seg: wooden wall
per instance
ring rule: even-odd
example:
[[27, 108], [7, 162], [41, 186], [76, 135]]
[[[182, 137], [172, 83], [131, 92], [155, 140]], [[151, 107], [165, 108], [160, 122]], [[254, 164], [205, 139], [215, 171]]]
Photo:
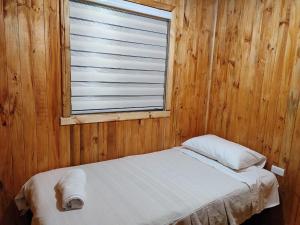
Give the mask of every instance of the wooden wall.
[[[207, 133], [214, 133], [245, 145], [265, 154], [268, 158], [268, 169], [272, 163], [286, 169], [286, 176], [280, 180], [280, 187], [284, 220], [285, 225], [300, 225], [300, 107], [299, 103], [300, 97], [300, 0], [219, 0], [217, 18], [213, 67], [209, 105], [209, 115], [207, 127]], [[276, 224], [280, 224], [278, 220]]]
[[180, 144], [186, 138], [205, 133], [205, 127], [210, 59], [211, 53], [214, 16], [214, 0], [205, 0], [201, 1], [193, 0], [134, 0], [141, 3], [157, 5], [175, 5], [178, 11], [174, 73], [174, 84], [171, 117], [167, 118], [80, 125], [62, 127], [58, 124], [62, 109], [61, 88], [61, 73], [59, 0], [0, 0], [0, 182], [0, 224], [11, 219], [9, 211], [12, 199], [23, 183], [32, 175], [39, 172], [55, 168], [110, 159], [132, 154], [138, 154], [160, 150]]
[[[0, 0], [0, 187], [0, 224], [7, 218], [9, 207], [13, 197], [25, 180], [35, 173], [54, 168], [115, 158], [127, 155], [151, 152], [177, 145], [187, 138], [204, 133], [214, 133], [250, 147], [267, 155], [269, 160], [268, 165], [275, 164], [286, 168], [286, 176], [280, 179], [284, 221], [285, 225], [300, 225], [300, 109], [299, 105], [300, 95], [300, 0], [133, 0], [141, 3], [175, 5], [178, 11], [177, 26], [172, 112], [170, 118], [153, 119], [68, 126], [63, 127], [59, 125], [62, 104], [61, 95], [61, 69], [59, 17], [59, 0]], [[218, 20], [214, 34], [214, 19]], [[213, 55], [212, 65], [209, 61]]]

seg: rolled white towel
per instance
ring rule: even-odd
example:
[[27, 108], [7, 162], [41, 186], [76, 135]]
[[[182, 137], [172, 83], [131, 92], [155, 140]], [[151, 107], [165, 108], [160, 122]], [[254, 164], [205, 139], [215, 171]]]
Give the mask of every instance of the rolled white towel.
[[65, 210], [81, 209], [83, 207], [85, 200], [86, 194], [85, 190], [86, 180], [86, 176], [85, 172], [81, 169], [73, 169], [69, 171], [59, 180], [58, 184], [57, 182], [57, 187], [61, 194], [62, 200], [62, 208]]

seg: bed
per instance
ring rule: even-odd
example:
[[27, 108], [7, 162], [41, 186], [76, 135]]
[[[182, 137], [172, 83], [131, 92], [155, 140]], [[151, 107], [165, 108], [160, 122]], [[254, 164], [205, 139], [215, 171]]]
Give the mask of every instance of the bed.
[[61, 176], [73, 167], [58, 169], [38, 174], [32, 177], [23, 187], [16, 199], [19, 206], [23, 204], [23, 209], [29, 206], [33, 214], [32, 225], [165, 225], [169, 224], [186, 225], [222, 225], [227, 224], [234, 225], [242, 223], [253, 215], [260, 212], [264, 209], [275, 206], [279, 204], [278, 191], [278, 184], [275, 176], [269, 171], [253, 166], [238, 172], [202, 155], [196, 153], [183, 147], [177, 147], [159, 152], [129, 157], [97, 163], [83, 165], [79, 166], [87, 174], [87, 183], [86, 187], [87, 197], [85, 205], [81, 210], [63, 211], [60, 207], [60, 199], [55, 189], [55, 185]]

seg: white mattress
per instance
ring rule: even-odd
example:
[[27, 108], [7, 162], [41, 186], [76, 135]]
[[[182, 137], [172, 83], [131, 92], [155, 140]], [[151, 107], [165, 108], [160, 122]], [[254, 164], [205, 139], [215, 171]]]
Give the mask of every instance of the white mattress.
[[183, 148], [175, 148], [169, 150], [137, 156], [131, 156], [115, 160], [79, 166], [87, 173], [87, 198], [83, 209], [65, 212], [60, 209], [60, 198], [54, 187], [63, 174], [73, 167], [54, 170], [35, 175], [25, 184], [16, 199], [20, 209], [25, 208], [25, 200], [33, 213], [32, 224], [37, 225], [140, 225], [187, 224], [206, 225], [229, 224], [233, 225], [242, 223], [252, 215], [261, 211], [265, 208], [274, 206], [279, 204], [277, 180], [273, 174], [263, 169], [253, 167], [238, 173], [225, 167], [214, 161]]

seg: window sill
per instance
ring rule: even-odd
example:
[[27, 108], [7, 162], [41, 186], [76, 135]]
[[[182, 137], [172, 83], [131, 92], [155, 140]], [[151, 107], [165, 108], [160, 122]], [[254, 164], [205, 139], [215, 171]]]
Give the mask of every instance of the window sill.
[[82, 124], [93, 123], [106, 122], [117, 121], [132, 120], [143, 119], [156, 118], [160, 118], [169, 117], [170, 115], [170, 111], [152, 111], [148, 112], [134, 112], [112, 113], [91, 114], [81, 115], [75, 115], [68, 117], [61, 117], [60, 125], [69, 125]]

